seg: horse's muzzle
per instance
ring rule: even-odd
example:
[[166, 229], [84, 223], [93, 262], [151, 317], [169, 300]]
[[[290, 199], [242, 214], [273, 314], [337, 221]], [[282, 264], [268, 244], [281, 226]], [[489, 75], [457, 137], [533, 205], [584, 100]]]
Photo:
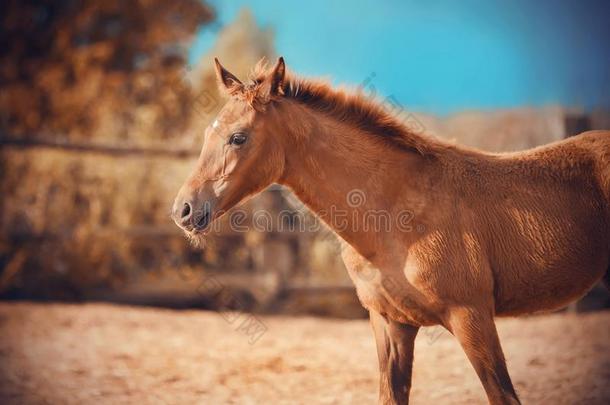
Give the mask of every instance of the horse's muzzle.
[[189, 232], [202, 232], [209, 226], [212, 216], [211, 202], [207, 201], [198, 204], [194, 201], [181, 201], [177, 199], [174, 204], [172, 212], [172, 217], [176, 224], [183, 229]]

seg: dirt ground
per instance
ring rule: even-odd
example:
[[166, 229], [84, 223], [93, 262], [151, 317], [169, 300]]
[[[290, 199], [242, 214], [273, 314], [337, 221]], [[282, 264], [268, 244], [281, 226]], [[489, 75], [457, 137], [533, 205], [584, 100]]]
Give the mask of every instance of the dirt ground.
[[[305, 317], [256, 317], [200, 311], [178, 311], [100, 304], [70, 305], [58, 304], [0, 303], [0, 404], [123, 404], [200, 404], [249, 403], [376, 404], [377, 368], [374, 344], [368, 322], [361, 320], [342, 320]], [[500, 319], [498, 325], [513, 380], [524, 404], [610, 404], [610, 311], [585, 314], [557, 314], [518, 319]], [[486, 404], [482, 387], [453, 337], [439, 328], [425, 328], [417, 338], [412, 395], [413, 404]]]

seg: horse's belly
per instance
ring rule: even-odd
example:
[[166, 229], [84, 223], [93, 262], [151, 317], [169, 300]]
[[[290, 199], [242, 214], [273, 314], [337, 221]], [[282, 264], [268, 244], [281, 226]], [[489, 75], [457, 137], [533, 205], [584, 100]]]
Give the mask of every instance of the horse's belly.
[[596, 260], [587, 260], [584, 265], [572, 266], [563, 268], [551, 267], [533, 272], [527, 272], [528, 279], [506, 279], [498, 282], [496, 293], [496, 315], [517, 315], [556, 310], [564, 307], [584, 296], [604, 275], [608, 267], [607, 258], [601, 259]]

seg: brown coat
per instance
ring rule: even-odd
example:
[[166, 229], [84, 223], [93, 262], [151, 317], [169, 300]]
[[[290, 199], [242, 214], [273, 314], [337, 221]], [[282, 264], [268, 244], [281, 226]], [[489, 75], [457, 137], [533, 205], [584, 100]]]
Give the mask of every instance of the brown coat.
[[211, 222], [239, 202], [276, 182], [287, 186], [345, 241], [342, 255], [362, 303], [369, 310], [377, 344], [380, 366], [380, 403], [408, 403], [414, 339], [420, 326], [441, 324], [457, 337], [480, 378], [492, 404], [518, 403], [504, 360], [493, 319], [497, 315], [515, 315], [557, 309], [582, 296], [608, 272], [610, 247], [610, 131], [590, 132], [556, 143], [520, 153], [494, 154], [468, 149], [414, 133], [372, 101], [358, 95], [334, 90], [326, 84], [286, 75], [282, 58], [272, 70], [258, 67], [251, 84], [243, 84], [217, 62], [218, 83], [232, 96], [212, 126], [207, 129], [199, 163], [179, 193], [174, 206], [175, 221], [196, 239], [205, 235]]

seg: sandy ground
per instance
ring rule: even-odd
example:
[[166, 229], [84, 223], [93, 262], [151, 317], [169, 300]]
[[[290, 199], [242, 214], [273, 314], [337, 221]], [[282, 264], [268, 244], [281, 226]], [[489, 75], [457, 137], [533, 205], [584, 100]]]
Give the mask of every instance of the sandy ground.
[[[0, 303], [0, 404], [59, 404], [117, 404], [126, 403], [149, 404], [299, 403], [318, 404], [371, 404], [376, 402], [377, 366], [373, 339], [367, 321], [280, 317], [252, 317], [201, 311], [177, 311], [97, 304], [75, 305], [56, 304]], [[610, 404], [610, 311], [581, 315], [559, 314], [519, 319], [499, 319], [498, 325], [513, 380], [524, 404]], [[482, 387], [453, 337], [439, 328], [426, 328], [418, 335], [412, 394], [413, 404], [486, 404]]]

